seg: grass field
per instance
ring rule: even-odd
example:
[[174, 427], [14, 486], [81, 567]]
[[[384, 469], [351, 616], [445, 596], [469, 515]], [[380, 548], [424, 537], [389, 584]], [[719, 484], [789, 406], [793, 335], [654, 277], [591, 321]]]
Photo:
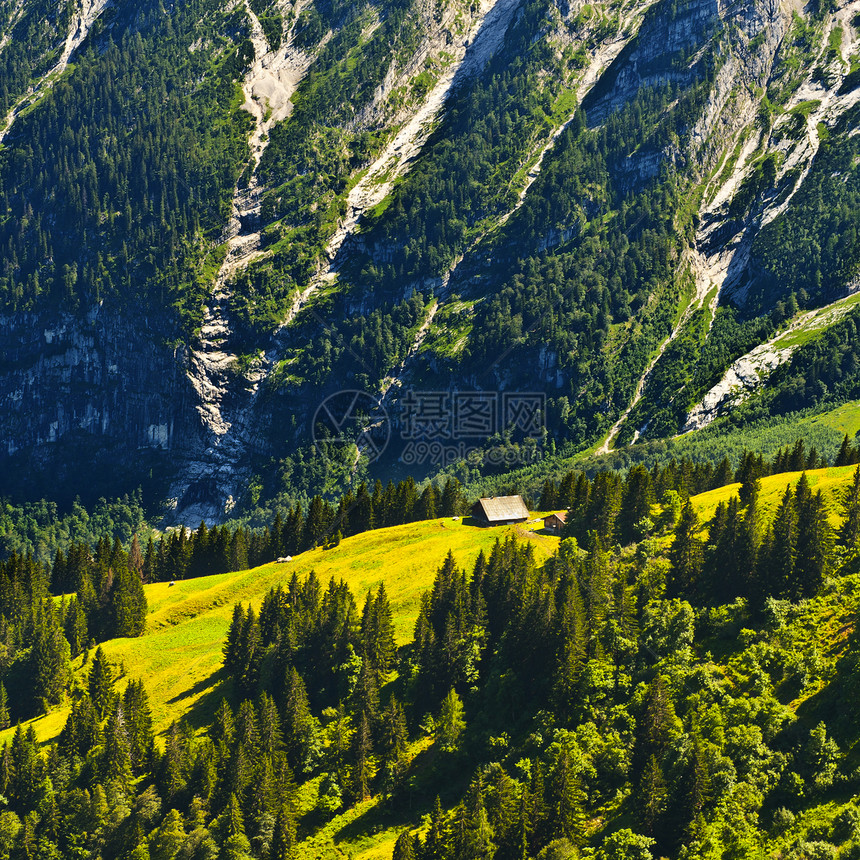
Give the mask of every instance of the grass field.
[[[829, 511], [831, 524], [835, 526], [841, 521], [841, 493], [851, 482], [855, 466], [824, 468], [808, 472], [807, 476], [813, 492], [821, 491]], [[796, 485], [802, 473], [794, 472], [770, 476], [762, 479], [759, 501], [766, 522], [773, 517], [789, 483]], [[709, 520], [720, 502], [728, 502], [731, 497], [738, 494], [740, 484], [733, 484], [693, 497], [692, 501], [702, 522]]]
[[[124, 665], [127, 677], [142, 679], [149, 695], [156, 731], [163, 732], [175, 718], [186, 717], [196, 728], [208, 723], [222, 695], [219, 689], [222, 648], [235, 602], [250, 603], [258, 609], [267, 591], [278, 584], [286, 584], [294, 572], [301, 578], [314, 570], [325, 586], [332, 576], [348, 583], [360, 607], [367, 592], [384, 581], [394, 615], [397, 640], [401, 643], [410, 641], [422, 593], [432, 586], [436, 571], [450, 550], [460, 564], [469, 567], [482, 549], [488, 554], [496, 540], [515, 534], [533, 544], [539, 558], [549, 557], [558, 545], [558, 538], [537, 533], [543, 523], [487, 529], [479, 528], [461, 520], [446, 518], [377, 530], [343, 540], [338, 547], [328, 550], [318, 549], [296, 556], [292, 563], [268, 565], [240, 572], [145, 586], [149, 609], [146, 634], [138, 638], [110, 640], [102, 646], [111, 661]], [[40, 741], [49, 741], [61, 732], [69, 709], [61, 707], [32, 722]], [[83, 658], [77, 658], [74, 668], [82, 675]], [[10, 737], [11, 729], [0, 734], [0, 745]]]
[[[149, 609], [146, 633], [140, 638], [112, 640], [102, 645], [112, 662], [124, 666], [126, 678], [142, 678], [148, 693], [157, 732], [163, 732], [173, 720], [184, 716], [198, 730], [209, 723], [224, 692], [221, 670], [223, 643], [235, 602], [258, 606], [271, 586], [287, 583], [294, 572], [301, 578], [313, 570], [325, 584], [333, 576], [348, 583], [361, 607], [366, 592], [384, 582], [393, 608], [397, 641], [409, 642], [423, 592], [431, 586], [436, 572], [449, 550], [468, 569], [480, 551], [489, 552], [496, 540], [513, 535], [532, 544], [539, 560], [548, 558], [557, 547], [559, 539], [543, 534], [540, 519], [523, 526], [480, 529], [465, 521], [447, 518], [373, 531], [344, 540], [331, 550], [318, 549], [296, 556], [291, 563], [269, 564], [250, 570], [190, 580], [146, 586]], [[310, 860], [389, 860], [399, 831], [409, 822], [394, 819], [377, 797], [340, 813], [302, 841], [299, 855]], [[806, 650], [825, 640], [825, 669], [819, 682], [789, 703], [794, 710], [806, 707], [808, 698], [824, 684], [844, 649], [845, 631], [849, 629], [851, 612], [842, 590], [854, 585], [846, 582], [799, 609], [796, 647]], [[841, 491], [850, 481], [855, 467], [827, 468], [808, 473], [812, 488], [823, 492], [836, 525]], [[796, 483], [801, 473], [787, 473], [763, 479], [760, 500], [767, 517], [773, 514], [787, 483]], [[738, 493], [738, 483], [692, 498], [702, 523], [706, 523], [719, 503]], [[61, 707], [32, 722], [40, 741], [50, 741], [60, 733], [69, 709]], [[732, 658], [742, 647], [737, 637], [710, 643], [718, 652], [717, 658], [731, 672], [740, 672], [744, 665]], [[300, 811], [311, 815], [317, 801], [318, 777], [303, 784], [297, 801]], [[87, 677], [83, 657], [74, 664], [79, 681]], [[429, 746], [429, 737], [413, 742], [419, 752]], [[10, 737], [11, 729], [0, 735], [0, 744]]]

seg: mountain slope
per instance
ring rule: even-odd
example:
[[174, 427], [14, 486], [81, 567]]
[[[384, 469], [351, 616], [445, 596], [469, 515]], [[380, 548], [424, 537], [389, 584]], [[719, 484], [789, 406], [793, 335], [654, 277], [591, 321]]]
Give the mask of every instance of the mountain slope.
[[[337, 487], [362, 475], [433, 474], [458, 452], [455, 443], [415, 466], [402, 430], [412, 391], [537, 392], [545, 398], [544, 429], [531, 441], [573, 453], [596, 445], [603, 450], [690, 431], [730, 413], [733, 421], [795, 408], [781, 379], [797, 376], [814, 341], [831, 349], [851, 320], [858, 273], [857, 136], [860, 5], [854, 0], [809, 10], [757, 0], [725, 6], [705, 0], [614, 0], [575, 8], [547, 0], [498, 0], [480, 5], [409, 0], [364, 5], [264, 0], [226, 6], [208, 0], [162, 5], [84, 4], [50, 16], [33, 0], [3, 5], [2, 61], [8, 122], [0, 154], [5, 262], [0, 274], [4, 463], [8, 492], [73, 497], [80, 489], [80, 462], [105, 466], [92, 492], [118, 492], [144, 482], [151, 498], [166, 502], [166, 520], [190, 524], [248, 512], [260, 498], [296, 498]], [[314, 416], [328, 394], [358, 388], [381, 400], [396, 430], [382, 460], [312, 444]], [[823, 380], [802, 398], [804, 408], [834, 404], [834, 385]], [[842, 366], [838, 398], [854, 397], [855, 367]], [[521, 446], [529, 436], [503, 418], [495, 432]], [[736, 411], [735, 379], [748, 388], [749, 404]], [[454, 442], [485, 449], [492, 431]], [[25, 63], [19, 47], [25, 37], [35, 46]]]
[[[173, 720], [185, 716], [198, 726], [209, 720], [223, 693], [222, 646], [236, 601], [258, 608], [269, 589], [279, 585], [286, 587], [294, 574], [301, 580], [313, 571], [325, 588], [332, 577], [345, 581], [360, 602], [369, 591], [384, 583], [393, 609], [398, 645], [411, 640], [421, 595], [431, 587], [437, 569], [448, 552], [454, 553], [460, 565], [471, 566], [480, 551], [488, 555], [496, 541], [515, 536], [529, 542], [541, 562], [556, 550], [559, 538], [535, 533], [540, 525], [483, 529], [447, 518], [378, 530], [345, 539], [337, 548], [304, 552], [289, 563], [271, 564], [247, 571], [145, 586], [149, 610], [146, 635], [136, 638], [111, 640], [103, 646], [111, 660], [124, 664], [131, 675], [143, 677], [151, 701], [156, 730], [163, 733]], [[41, 741], [56, 737], [63, 725], [67, 711], [53, 712], [32, 722]], [[12, 733], [0, 733], [0, 744]]]

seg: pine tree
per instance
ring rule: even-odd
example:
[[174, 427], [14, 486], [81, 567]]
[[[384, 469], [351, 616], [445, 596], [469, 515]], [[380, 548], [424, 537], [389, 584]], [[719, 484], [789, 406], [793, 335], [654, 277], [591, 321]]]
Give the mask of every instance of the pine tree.
[[840, 544], [851, 552], [856, 552], [860, 547], [860, 465], [854, 470], [851, 486], [843, 490], [842, 505], [842, 511], [844, 519], [838, 534]]
[[670, 576], [667, 585], [667, 596], [674, 597], [681, 595], [688, 596], [695, 591], [702, 569], [704, 560], [703, 547], [697, 536], [699, 525], [698, 517], [689, 499], [683, 508], [674, 532], [674, 540], [670, 550]]
[[[8, 707], [7, 692], [5, 687], [1, 681], [0, 684], [0, 730], [8, 728], [10, 725], [10, 715]], [[2, 794], [2, 789], [0, 789], [0, 794]]]
[[34, 641], [30, 658], [35, 697], [49, 704], [56, 704], [61, 701], [71, 672], [70, 665], [70, 650], [52, 602], [48, 600], [43, 603], [34, 614]]
[[268, 860], [293, 860], [296, 856], [296, 825], [288, 807], [282, 806], [277, 819], [271, 845], [268, 856]]
[[369, 787], [372, 773], [369, 759], [372, 751], [370, 725], [366, 713], [362, 711], [356, 723], [356, 730], [353, 736], [352, 761], [352, 777], [353, 785], [352, 789], [353, 795], [358, 802], [364, 801], [370, 796]]
[[111, 707], [113, 696], [113, 676], [108, 661], [99, 645], [96, 651], [92, 661], [88, 679], [88, 689], [91, 700], [99, 719], [104, 719]]
[[795, 586], [792, 590], [794, 599], [801, 597], [810, 598], [817, 594], [829, 569], [829, 562], [832, 545], [832, 531], [828, 522], [826, 508], [820, 491], [814, 494], [802, 495], [799, 486], [796, 498], [798, 513], [797, 561], [795, 568]]
[[400, 833], [395, 843], [393, 851], [392, 860], [418, 860], [418, 856], [416, 852], [416, 839], [409, 830], [405, 830]]

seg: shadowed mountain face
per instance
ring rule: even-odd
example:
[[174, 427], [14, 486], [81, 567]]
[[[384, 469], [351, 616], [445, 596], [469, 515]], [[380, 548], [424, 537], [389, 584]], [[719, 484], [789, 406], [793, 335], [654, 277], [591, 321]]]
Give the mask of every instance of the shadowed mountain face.
[[[860, 372], [842, 347], [854, 325], [852, 292], [858, 288], [860, 1], [797, 9], [771, 0], [558, 4], [549, 0], [390, 2], [87, 2], [60, 13], [35, 0], [0, 2], [0, 390], [1, 492], [53, 497], [122, 492], [144, 483], [174, 523], [221, 519], [280, 492], [299, 497], [349, 482], [355, 474], [430, 473], [478, 448], [470, 474], [481, 473], [481, 451], [513, 451], [511, 464], [554, 450], [609, 449], [708, 426], [815, 407], [860, 393]], [[339, 391], [365, 392], [366, 410], [328, 410]]]

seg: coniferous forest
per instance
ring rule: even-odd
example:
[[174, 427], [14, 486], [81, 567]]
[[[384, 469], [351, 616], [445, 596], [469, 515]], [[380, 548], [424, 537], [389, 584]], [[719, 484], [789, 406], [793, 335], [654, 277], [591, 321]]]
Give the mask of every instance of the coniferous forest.
[[[834, 463], [845, 474], [833, 508], [813, 486], [828, 463], [798, 443], [769, 460], [748, 451], [736, 467], [679, 461], [649, 470], [574, 472], [543, 483], [537, 508], [567, 511], [565, 531], [553, 555], [539, 558], [527, 541], [505, 536], [465, 568], [452, 553], [438, 560], [431, 587], [421, 595], [410, 640], [400, 645], [385, 583], [358, 596], [341, 580], [287, 574], [258, 604], [236, 603], [222, 646], [223, 672], [217, 707], [195, 727], [183, 720], [156, 734], [146, 687], [131, 666], [111, 662], [98, 642], [143, 633], [147, 610], [143, 582], [233, 571], [318, 544], [336, 548], [346, 536], [387, 528], [403, 494], [413, 499], [415, 520], [463, 514], [468, 501], [455, 481], [417, 494], [411, 484], [361, 491], [345, 505], [352, 518], [319, 500], [275, 519], [264, 531], [220, 528], [177, 531], [143, 548], [135, 535], [126, 549], [119, 539], [60, 546], [50, 564], [14, 554], [0, 567], [0, 628], [3, 634], [0, 728], [63, 706], [68, 714], [56, 740], [40, 745], [32, 727], [18, 726], [0, 753], [0, 857], [198, 858], [287, 858], [308, 856], [309, 838], [342, 815], [355, 826], [396, 828], [395, 859], [751, 856], [780, 844], [788, 857], [852, 857], [860, 844], [860, 810], [851, 799], [859, 789], [854, 748], [860, 729], [855, 706], [859, 654], [854, 637], [860, 555], [860, 453], [846, 437]], [[702, 494], [721, 494], [708, 518], [696, 512]]]
[[[0, 860], [860, 860], [860, 0], [732, 0], [360, 0], [0, 0]], [[490, 526], [474, 506], [498, 496], [523, 515]]]

